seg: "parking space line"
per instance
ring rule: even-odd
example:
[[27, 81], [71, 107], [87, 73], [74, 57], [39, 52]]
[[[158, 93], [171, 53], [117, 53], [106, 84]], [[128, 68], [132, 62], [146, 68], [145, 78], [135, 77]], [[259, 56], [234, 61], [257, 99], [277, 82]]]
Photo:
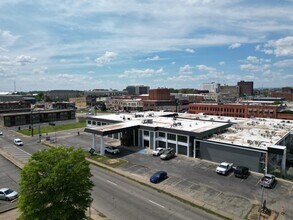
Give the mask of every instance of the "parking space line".
[[259, 185], [260, 181], [259, 179], [258, 181], [255, 185], [255, 186]]
[[220, 196], [222, 193], [221, 191], [216, 197], [216, 198]]
[[134, 164], [135, 165], [131, 166], [125, 170], [127, 171], [132, 168], [138, 165]]

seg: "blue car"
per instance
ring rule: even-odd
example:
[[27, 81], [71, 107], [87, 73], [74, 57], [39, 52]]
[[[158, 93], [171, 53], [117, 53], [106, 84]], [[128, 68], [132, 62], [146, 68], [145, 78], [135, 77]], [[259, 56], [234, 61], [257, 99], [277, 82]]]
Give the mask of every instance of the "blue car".
[[167, 172], [163, 171], [159, 171], [155, 173], [150, 177], [150, 182], [154, 183], [158, 183], [162, 181], [168, 177], [167, 174]]

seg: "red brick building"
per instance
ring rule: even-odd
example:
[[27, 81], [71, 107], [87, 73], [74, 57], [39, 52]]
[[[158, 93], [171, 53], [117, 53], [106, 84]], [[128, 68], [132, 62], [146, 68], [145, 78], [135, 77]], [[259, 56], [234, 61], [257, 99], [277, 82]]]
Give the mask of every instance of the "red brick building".
[[277, 118], [278, 106], [258, 105], [252, 105], [230, 104], [212, 104], [196, 103], [192, 103], [194, 104], [189, 104], [189, 108], [188, 113], [198, 114], [199, 113], [204, 113], [210, 115], [228, 116], [233, 117], [242, 117], [247, 118], [254, 117], [273, 118]]
[[166, 88], [160, 88], [156, 89], [150, 89], [149, 92], [149, 100], [169, 100], [171, 99], [170, 90]]

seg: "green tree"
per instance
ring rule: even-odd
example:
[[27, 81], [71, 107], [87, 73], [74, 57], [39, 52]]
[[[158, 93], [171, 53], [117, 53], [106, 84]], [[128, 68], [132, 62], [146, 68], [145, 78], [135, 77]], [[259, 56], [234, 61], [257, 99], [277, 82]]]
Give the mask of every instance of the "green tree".
[[59, 147], [37, 152], [32, 155], [28, 163], [26, 164], [21, 173], [20, 188], [20, 195], [18, 203], [18, 206], [21, 212], [20, 219], [27, 220], [35, 219], [58, 220], [78, 220], [86, 218], [86, 211], [92, 202], [91, 191], [94, 185], [90, 178], [92, 175], [90, 171], [89, 164], [85, 159], [84, 153], [82, 149], [75, 150], [73, 147], [67, 148]]

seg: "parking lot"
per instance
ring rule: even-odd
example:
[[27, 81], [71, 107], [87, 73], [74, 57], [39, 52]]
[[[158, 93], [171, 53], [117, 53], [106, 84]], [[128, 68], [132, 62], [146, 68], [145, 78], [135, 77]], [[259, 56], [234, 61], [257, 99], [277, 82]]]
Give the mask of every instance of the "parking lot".
[[[259, 205], [261, 198], [261, 188], [259, 182], [263, 174], [252, 172], [247, 179], [241, 179], [234, 177], [233, 172], [226, 176], [215, 174], [217, 164], [207, 161], [179, 156], [169, 160], [162, 160], [158, 157], [152, 156], [150, 150], [140, 148], [119, 146], [121, 154], [111, 157], [118, 157], [129, 161], [118, 168], [121, 172], [125, 172], [135, 178], [148, 182], [151, 175], [158, 170], [163, 170], [168, 172], [169, 178], [154, 186], [176, 194], [182, 196], [196, 204], [203, 204], [207, 206], [213, 207], [230, 212], [233, 215], [243, 218], [246, 216], [254, 205]], [[264, 190], [264, 198], [269, 208], [279, 213], [283, 206], [285, 210], [287, 219], [293, 219], [293, 210], [289, 204], [293, 204], [293, 183], [279, 179], [273, 188]], [[85, 149], [91, 146], [91, 136], [87, 134], [73, 137], [64, 141], [68, 145], [84, 147]], [[106, 145], [117, 145], [117, 140], [114, 140], [105, 138]], [[99, 146], [99, 141], [97, 141], [97, 150]], [[61, 138], [59, 143], [63, 142]]]
[[[10, 188], [16, 191], [19, 191], [19, 184], [18, 184], [20, 177], [20, 169], [10, 162], [1, 156], [0, 157], [0, 188]], [[8, 210], [16, 207], [17, 203], [16, 201], [13, 202], [0, 200], [0, 213], [6, 210]]]
[[[217, 164], [211, 163], [207, 161], [196, 160], [189, 158], [179, 156], [173, 159], [167, 161], [163, 161], [159, 158], [151, 155], [144, 155], [135, 153], [124, 157], [130, 162], [123, 165], [118, 169], [128, 172], [133, 175], [148, 181], [149, 177], [157, 170], [164, 170], [168, 172], [168, 179], [160, 183], [160, 187], [172, 193], [176, 193], [195, 203], [200, 202], [204, 203], [222, 210], [226, 210], [234, 215], [244, 218], [249, 212], [253, 205], [259, 205], [261, 197], [261, 188], [259, 182], [262, 175], [257, 173], [251, 173], [247, 179], [241, 179], [234, 177], [233, 172], [226, 176], [218, 175], [215, 171]], [[292, 219], [293, 211], [289, 204], [293, 204], [292, 196], [293, 194], [293, 187], [292, 183], [279, 180], [272, 189], [264, 189], [264, 198], [268, 207], [280, 213], [282, 206], [286, 211], [286, 216]]]

